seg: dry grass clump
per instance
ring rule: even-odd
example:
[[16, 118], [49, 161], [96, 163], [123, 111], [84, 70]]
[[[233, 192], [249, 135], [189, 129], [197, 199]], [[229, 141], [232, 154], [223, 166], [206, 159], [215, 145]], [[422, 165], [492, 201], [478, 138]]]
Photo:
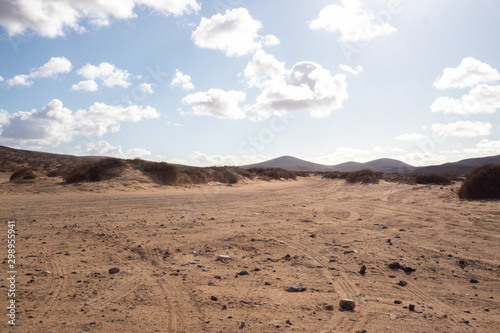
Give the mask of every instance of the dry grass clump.
[[352, 184], [356, 183], [367, 184], [378, 184], [383, 175], [381, 172], [375, 172], [371, 170], [367, 169], [366, 169], [358, 171], [349, 173], [346, 178], [346, 182]]
[[82, 182], [95, 182], [115, 178], [121, 175], [122, 171], [128, 165], [123, 160], [115, 158], [105, 158], [98, 161], [79, 164], [69, 169], [63, 177], [64, 181], [68, 184]]
[[205, 168], [188, 167], [182, 168], [181, 171], [182, 175], [186, 182], [194, 184], [204, 184], [210, 182], [217, 182], [225, 184], [235, 184], [245, 179], [253, 179], [253, 174], [246, 170], [238, 167], [230, 167], [227, 166], [223, 167], [203, 167]]
[[140, 166], [140, 170], [154, 181], [160, 184], [167, 185], [176, 185], [179, 177], [179, 172], [176, 166], [169, 164], [165, 162], [155, 162], [143, 161], [142, 165]]
[[349, 174], [349, 172], [346, 172], [335, 171], [331, 172], [326, 172], [322, 173], [322, 179], [346, 179]]
[[41, 174], [40, 174], [39, 170], [34, 169], [30, 168], [22, 168], [13, 172], [13, 173], [10, 177], [9, 181], [13, 182], [14, 181], [31, 180], [35, 179], [40, 178]]
[[283, 169], [279, 168], [271, 168], [267, 169], [257, 168], [251, 168], [253, 169], [248, 169], [248, 171], [254, 174], [260, 178], [260, 179], [267, 180], [279, 180], [283, 179], [288, 180], [290, 179], [295, 180], [297, 179], [297, 175], [296, 172]]
[[449, 185], [452, 183], [450, 178], [448, 176], [439, 174], [423, 174], [419, 175], [415, 175], [415, 182], [418, 184], [426, 184], [445, 185]]
[[458, 191], [459, 198], [472, 199], [500, 199], [500, 165], [489, 164], [475, 169], [468, 175]]

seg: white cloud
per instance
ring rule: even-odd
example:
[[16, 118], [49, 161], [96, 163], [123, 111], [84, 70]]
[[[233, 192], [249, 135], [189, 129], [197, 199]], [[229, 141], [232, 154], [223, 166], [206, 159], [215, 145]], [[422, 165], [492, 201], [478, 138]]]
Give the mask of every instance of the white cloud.
[[190, 157], [193, 165], [200, 166], [236, 166], [247, 165], [261, 162], [270, 159], [269, 157], [261, 155], [237, 155], [239, 156], [231, 155], [208, 155], [197, 151], [192, 155]]
[[456, 99], [448, 97], [441, 97], [437, 98], [430, 108], [431, 108], [432, 112], [443, 112], [446, 114], [463, 114], [495, 113], [497, 109], [500, 109], [500, 86], [490, 86], [486, 84], [480, 84], [473, 88], [472, 88], [468, 94], [464, 95], [459, 99]]
[[147, 94], [154, 94], [154, 91], [152, 87], [152, 84], [148, 83], [141, 83], [138, 87], [139, 90]]
[[315, 162], [327, 165], [334, 165], [348, 161], [354, 161], [362, 163], [374, 160], [380, 158], [384, 157], [385, 151], [382, 147], [375, 147], [372, 149], [363, 149], [347, 147], [339, 147], [331, 154], [326, 154], [322, 156], [318, 159]]
[[8, 116], [8, 124], [2, 127], [2, 132], [0, 136], [0, 142], [17, 146], [32, 147], [56, 146], [64, 142], [70, 142], [75, 135], [96, 136], [101, 136], [109, 132], [116, 132], [121, 122], [137, 122], [143, 119], [160, 117], [158, 113], [152, 107], [132, 106], [125, 107], [119, 106], [111, 106], [101, 103], [96, 103], [87, 110], [81, 110], [74, 112], [64, 106], [60, 100], [54, 99], [44, 106], [40, 111], [34, 110], [28, 112], [20, 111]]
[[[2, 109], [0, 109], [0, 125], [4, 124], [8, 124], [9, 122], [10, 114], [6, 111]], [[1, 126], [0, 128], [1, 130]]]
[[381, 22], [374, 13], [364, 8], [360, 0], [342, 0], [342, 5], [328, 5], [320, 11], [318, 18], [308, 24], [312, 30], [324, 30], [332, 32], [341, 32], [340, 40], [343, 42], [362, 42], [369, 41], [379, 36], [388, 35], [396, 31], [396, 28], [385, 22]]
[[85, 27], [80, 24], [86, 21], [95, 26], [108, 26], [113, 19], [128, 19], [136, 17], [134, 10], [136, 6], [144, 6], [166, 15], [172, 14], [177, 16], [187, 13], [200, 11], [200, 5], [194, 0], [131, 0], [113, 1], [91, 0], [30, 0], [28, 1], [0, 1], [0, 23], [10, 36], [21, 34], [29, 30], [34, 31], [41, 36], [52, 38], [64, 36], [69, 31], [74, 31], [81, 33], [86, 31]]
[[492, 141], [485, 139], [484, 139], [480, 141], [480, 142], [476, 144], [474, 148], [464, 149], [464, 152], [473, 154], [476, 156], [483, 156], [498, 155], [500, 151], [500, 141]]
[[438, 137], [447, 137], [451, 136], [460, 137], [470, 137], [485, 136], [491, 133], [492, 124], [488, 123], [476, 121], [477, 122], [465, 121], [459, 121], [454, 123], [444, 124], [433, 124], [431, 128], [434, 135]]
[[344, 74], [338, 74], [333, 77], [329, 71], [318, 64], [304, 61], [298, 63], [287, 73], [286, 77], [282, 77], [271, 79], [266, 82], [262, 92], [256, 99], [256, 103], [248, 108], [252, 111], [257, 113], [260, 118], [266, 118], [272, 115], [281, 115], [290, 112], [305, 110], [309, 111], [312, 117], [319, 118], [323, 118], [328, 116], [334, 111], [342, 107], [342, 103], [348, 99], [346, 77]]
[[347, 73], [353, 74], [354, 75], [358, 75], [363, 72], [363, 67], [360, 65], [356, 66], [356, 68], [351, 68], [353, 67], [344, 64], [340, 64], [342, 65], [339, 65], [339, 69]]
[[286, 74], [285, 66], [285, 62], [279, 62], [274, 56], [267, 54], [262, 50], [257, 50], [253, 57], [251, 61], [249, 61], [243, 73], [248, 85], [251, 87], [264, 87], [266, 82], [270, 79], [277, 78], [281, 76]]
[[79, 91], [80, 90], [92, 92], [94, 92], [98, 90], [98, 84], [93, 80], [84, 80], [86, 81], [81, 81], [76, 84], [73, 84], [71, 88], [71, 90]]
[[228, 56], [242, 56], [250, 53], [265, 46], [270, 46], [279, 44], [278, 38], [272, 35], [258, 35], [263, 26], [261, 22], [253, 19], [246, 8], [239, 8], [231, 10], [227, 10], [224, 15], [220, 14], [216, 14], [209, 19], [203, 17], [198, 27], [192, 32], [192, 40], [198, 47], [223, 51]]
[[49, 61], [40, 67], [29, 72], [29, 74], [16, 75], [15, 77], [8, 80], [8, 86], [14, 86], [18, 85], [30, 87], [33, 83], [33, 79], [38, 78], [44, 78], [55, 77], [59, 74], [67, 73], [72, 70], [72, 65], [70, 61], [64, 57], [52, 57]]
[[192, 111], [188, 113], [196, 115], [211, 116], [226, 119], [241, 119], [246, 117], [245, 112], [239, 107], [239, 103], [245, 100], [246, 96], [244, 92], [231, 90], [227, 91], [212, 88], [205, 92], [200, 92], [188, 95], [181, 100], [183, 104], [192, 106]]
[[455, 68], [445, 68], [441, 76], [437, 78], [433, 84], [433, 86], [439, 89], [458, 88], [464, 88], [471, 87], [477, 84], [492, 82], [500, 80], [500, 73], [489, 65], [478, 60], [472, 57], [467, 57], [462, 60], [460, 65]]
[[76, 155], [83, 156], [108, 156], [121, 158], [124, 155], [121, 146], [111, 146], [108, 142], [104, 141], [99, 141], [97, 146], [93, 143], [88, 143], [86, 147], [82, 148], [81, 146], [77, 146], [73, 148]]
[[419, 141], [427, 139], [427, 136], [422, 134], [414, 133], [407, 133], [409, 134], [405, 134], [399, 135], [394, 138], [395, 140], [404, 141]]
[[127, 158], [131, 158], [132, 159], [137, 158], [141, 158], [142, 159], [146, 157], [150, 156], [153, 154], [151, 152], [145, 149], [141, 148], [135, 148], [127, 150], [126, 155]]
[[125, 88], [130, 86], [131, 84], [128, 80], [131, 74], [126, 70], [122, 70], [117, 68], [112, 64], [104, 62], [97, 66], [87, 64], [78, 70], [77, 73], [82, 76], [88, 80], [92, 80], [94, 81], [99, 80], [104, 86], [109, 87], [119, 86]]
[[189, 75], [185, 75], [177, 69], [176, 69], [175, 73], [170, 84], [171, 87], [180, 87], [185, 90], [193, 90], [195, 89], [194, 85], [191, 81], [191, 77]]
[[3, 82], [4, 80], [4, 79], [1, 75], [0, 77], [0, 82]]

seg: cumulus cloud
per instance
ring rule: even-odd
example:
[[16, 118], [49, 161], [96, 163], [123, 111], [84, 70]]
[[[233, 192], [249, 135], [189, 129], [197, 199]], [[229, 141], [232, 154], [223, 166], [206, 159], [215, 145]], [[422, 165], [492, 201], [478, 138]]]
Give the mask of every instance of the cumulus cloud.
[[110, 106], [103, 103], [96, 103], [87, 110], [79, 110], [74, 112], [64, 106], [60, 100], [54, 99], [40, 110], [20, 111], [8, 116], [8, 122], [2, 129], [0, 136], [0, 142], [17, 146], [39, 147], [48, 146], [56, 146], [62, 143], [71, 141], [75, 135], [96, 136], [101, 136], [109, 132], [116, 132], [121, 122], [137, 122], [143, 119], [160, 117], [157, 111], [151, 107], [133, 106], [124, 107], [120, 106]]
[[3, 82], [4, 80], [4, 79], [1, 75], [0, 77], [0, 82]]
[[131, 74], [126, 70], [122, 70], [115, 67], [115, 65], [105, 62], [104, 62], [97, 66], [89, 64], [87, 64], [78, 70], [77, 73], [82, 76], [89, 81], [94, 81], [95, 85], [91, 83], [86, 83], [85, 85], [93, 86], [97, 85], [97, 80], [101, 82], [101, 84], [107, 87], [111, 87], [118, 86], [125, 88], [129, 87], [132, 84], [128, 81]]
[[146, 94], [154, 94], [154, 91], [152, 87], [152, 84], [148, 83], [141, 83], [138, 87], [139, 91], [141, 91], [145, 93]]
[[460, 66], [453, 68], [445, 68], [442, 75], [437, 78], [433, 84], [433, 86], [439, 89], [462, 88], [472, 87], [480, 83], [486, 83], [500, 80], [500, 73], [489, 65], [478, 60], [472, 57], [467, 57], [462, 60]]
[[320, 157], [316, 162], [327, 165], [333, 165], [341, 163], [348, 161], [354, 161], [362, 163], [366, 162], [380, 158], [385, 157], [385, 150], [380, 147], [375, 147], [372, 149], [366, 149], [347, 147], [339, 147], [331, 154], [326, 154]]
[[447, 97], [438, 97], [430, 107], [432, 112], [443, 112], [446, 114], [459, 114], [463, 115], [467, 114], [494, 113], [498, 109], [500, 109], [500, 86], [492, 86], [485, 84], [479, 84], [470, 90], [468, 94], [464, 95], [459, 99]]
[[343, 0], [341, 5], [329, 5], [323, 8], [316, 19], [309, 23], [310, 30], [323, 30], [331, 32], [341, 32], [340, 40], [343, 42], [364, 42], [369, 41], [379, 36], [388, 35], [396, 31], [396, 29], [388, 23], [378, 19], [374, 13], [364, 8], [360, 0]]
[[8, 80], [8, 85], [11, 86], [17, 86], [17, 85], [29, 87], [34, 83], [33, 79], [40, 78], [46, 78], [55, 77], [59, 74], [67, 73], [72, 70], [72, 65], [70, 61], [64, 57], [52, 57], [48, 62], [36, 69], [31, 70], [29, 74], [24, 74], [18, 75]]
[[76, 155], [82, 156], [104, 156], [119, 157], [123, 157], [123, 152], [121, 146], [111, 146], [108, 142], [104, 141], [99, 141], [96, 146], [93, 142], [88, 143], [86, 147], [77, 146], [73, 148]]
[[243, 73], [248, 85], [251, 87], [264, 87], [266, 82], [270, 79], [278, 78], [286, 73], [285, 64], [284, 62], [279, 62], [274, 56], [267, 54], [262, 50], [257, 50], [253, 57], [251, 61], [249, 61]]
[[427, 136], [422, 134], [414, 133], [407, 133], [409, 134], [404, 134], [396, 136], [394, 139], [400, 141], [419, 141], [427, 139]]
[[[10, 114], [6, 111], [2, 109], [0, 109], [0, 126], [3, 124], [8, 124], [9, 122]], [[1, 130], [1, 127], [0, 128]]]
[[293, 66], [291, 70], [287, 71], [286, 75], [271, 79], [265, 82], [265, 85], [261, 93], [257, 98], [255, 104], [250, 107], [250, 110], [257, 113], [260, 118], [266, 118], [272, 115], [281, 115], [290, 112], [305, 110], [309, 111], [312, 117], [319, 118], [323, 118], [328, 116], [334, 111], [342, 107], [343, 102], [348, 99], [346, 77], [344, 74], [332, 75], [329, 71], [317, 63], [304, 61]]
[[485, 139], [484, 139], [480, 141], [480, 142], [476, 144], [474, 148], [470, 148], [463, 150], [467, 153], [470, 153], [475, 155], [476, 156], [480, 155], [483, 156], [497, 155], [500, 151], [500, 141], [493, 141]]
[[192, 40], [198, 47], [223, 51], [228, 56], [242, 56], [250, 53], [265, 46], [270, 46], [279, 44], [278, 38], [272, 35], [267, 35], [263, 36], [258, 33], [263, 27], [262, 23], [252, 18], [247, 9], [243, 8], [237, 8], [230, 10], [226, 10], [225, 14], [217, 14], [208, 19], [203, 17], [198, 26], [192, 34]]
[[434, 124], [431, 126], [431, 130], [435, 136], [440, 137], [448, 137], [452, 136], [457, 137], [470, 137], [485, 136], [491, 133], [492, 126], [490, 123], [475, 121], [477, 122], [465, 121], [459, 121], [454, 123], [442, 124]]
[[191, 81], [191, 77], [189, 75], [185, 75], [180, 71], [177, 68], [170, 84], [171, 87], [180, 87], [185, 90], [193, 90], [195, 89], [194, 85]]
[[98, 84], [93, 80], [84, 80], [86, 81], [81, 81], [76, 84], [73, 84], [71, 88], [71, 90], [79, 91], [81, 90], [90, 92], [94, 92], [98, 90]]
[[211, 116], [224, 119], [241, 119], [246, 117], [245, 112], [239, 107], [239, 103], [245, 100], [246, 96], [245, 92], [231, 90], [227, 91], [212, 88], [205, 92], [200, 92], [188, 95], [182, 99], [182, 103], [186, 105], [192, 106], [192, 111], [187, 113], [190, 114], [205, 116]]
[[69, 31], [75, 31], [79, 33], [85, 32], [86, 28], [82, 23], [88, 22], [94, 26], [108, 26], [113, 19], [129, 19], [135, 17], [134, 9], [138, 6], [144, 6], [154, 11], [167, 15], [173, 14], [177, 16], [193, 12], [198, 12], [201, 8], [199, 3], [195, 0], [131, 0], [113, 1], [91, 0], [84, 1], [74, 0], [32, 0], [28, 1], [0, 1], [0, 23], [10, 36], [22, 34], [27, 31], [34, 31], [41, 36], [52, 38], [63, 36]]
[[350, 66], [344, 64], [340, 64], [342, 65], [339, 65], [339, 69], [347, 73], [353, 74], [354, 75], [358, 75], [363, 72], [363, 67], [359, 65], [354, 68], [353, 68]]
[[270, 159], [269, 157], [262, 155], [210, 155], [196, 151], [190, 158], [193, 164], [199, 166], [236, 166], [247, 165], [261, 162]]

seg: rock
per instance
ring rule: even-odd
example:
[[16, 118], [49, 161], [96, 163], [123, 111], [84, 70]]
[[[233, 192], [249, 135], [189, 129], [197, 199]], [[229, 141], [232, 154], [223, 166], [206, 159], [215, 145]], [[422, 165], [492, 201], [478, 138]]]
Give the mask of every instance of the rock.
[[401, 279], [398, 283], [398, 285], [403, 287], [407, 285], [407, 282], [406, 282], [402, 280]]
[[409, 308], [409, 311], [413, 311], [411, 312], [415, 311], [415, 305], [411, 304], [410, 304], [408, 308]]
[[221, 261], [223, 262], [228, 261], [232, 259], [230, 256], [226, 255], [219, 255], [216, 257], [216, 261]]
[[211, 300], [214, 301], [218, 301], [218, 298], [214, 296], [211, 296]]
[[266, 287], [267, 286], [270, 286], [272, 284], [268, 282], [265, 282]]
[[342, 299], [339, 303], [340, 308], [344, 310], [350, 310], [350, 311], [354, 310], [355, 306], [355, 302], [353, 300], [347, 299]]
[[246, 321], [241, 321], [239, 328], [239, 329], [243, 329], [244, 328], [246, 323], [244, 322]]
[[475, 279], [471, 279], [470, 282], [471, 283], [475, 284], [479, 283], [479, 281]]
[[244, 276], [245, 275], [249, 275], [249, 272], [245, 270], [244, 271], [238, 272], [237, 275]]
[[359, 252], [356, 250], [347, 250], [343, 252], [345, 253], [343, 254], [347, 254], [345, 255], [350, 254], [355, 254]]
[[398, 262], [395, 262], [391, 263], [388, 265], [390, 269], [400, 269], [401, 267], [400, 263]]
[[459, 260], [459, 264], [460, 268], [464, 269], [466, 266], [467, 265], [466, 261], [462, 259], [463, 260]]
[[402, 304], [402, 301], [398, 300], [396, 300], [395, 299], [394, 304]]
[[332, 305], [327, 305], [326, 307], [325, 305], [325, 310], [332, 311], [334, 310], [334, 306]]
[[359, 272], [361, 275], [365, 275], [366, 271], [366, 267], [367, 266], [363, 265], [360, 270]]
[[404, 266], [403, 265], [402, 270], [407, 273], [415, 272], [416, 270], [417, 269], [410, 267]]
[[292, 326], [293, 325], [290, 320], [287, 320], [286, 323], [287, 325], [291, 325]]
[[396, 316], [392, 314], [391, 313], [389, 317], [391, 317], [389, 318], [393, 320], [397, 319], [397, 316]]
[[302, 292], [306, 290], [307, 288], [302, 286], [301, 284], [297, 285], [291, 287], [286, 290], [289, 292]]
[[115, 274], [119, 272], [120, 271], [119, 268], [113, 267], [115, 268], [110, 268], [109, 270], [109, 274]]

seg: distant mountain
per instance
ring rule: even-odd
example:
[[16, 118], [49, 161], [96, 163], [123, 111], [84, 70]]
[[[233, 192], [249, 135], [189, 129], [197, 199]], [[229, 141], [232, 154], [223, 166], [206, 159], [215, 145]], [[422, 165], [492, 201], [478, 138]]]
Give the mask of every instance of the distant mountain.
[[354, 162], [352, 161], [330, 166], [326, 165], [309, 162], [304, 160], [289, 156], [283, 156], [256, 164], [241, 166], [246, 169], [255, 168], [280, 168], [295, 171], [334, 171], [347, 172], [358, 171], [364, 169], [370, 169], [377, 172], [392, 173], [453, 173], [466, 174], [478, 167], [487, 164], [500, 164], [500, 155], [488, 157], [468, 159], [456, 162], [439, 165], [422, 167], [415, 167], [398, 160], [384, 158], [364, 163]]
[[500, 155], [496, 155], [498, 156], [493, 156], [481, 158], [476, 158], [466, 159], [456, 162], [430, 166], [416, 168], [414, 171], [416, 173], [451, 173], [466, 174], [470, 172], [476, 168], [488, 164], [500, 164]]
[[292, 171], [328, 171], [329, 167], [325, 165], [310, 162], [290, 156], [284, 156], [266, 161], [259, 163], [248, 165], [240, 166], [245, 169], [258, 168], [280, 168]]

